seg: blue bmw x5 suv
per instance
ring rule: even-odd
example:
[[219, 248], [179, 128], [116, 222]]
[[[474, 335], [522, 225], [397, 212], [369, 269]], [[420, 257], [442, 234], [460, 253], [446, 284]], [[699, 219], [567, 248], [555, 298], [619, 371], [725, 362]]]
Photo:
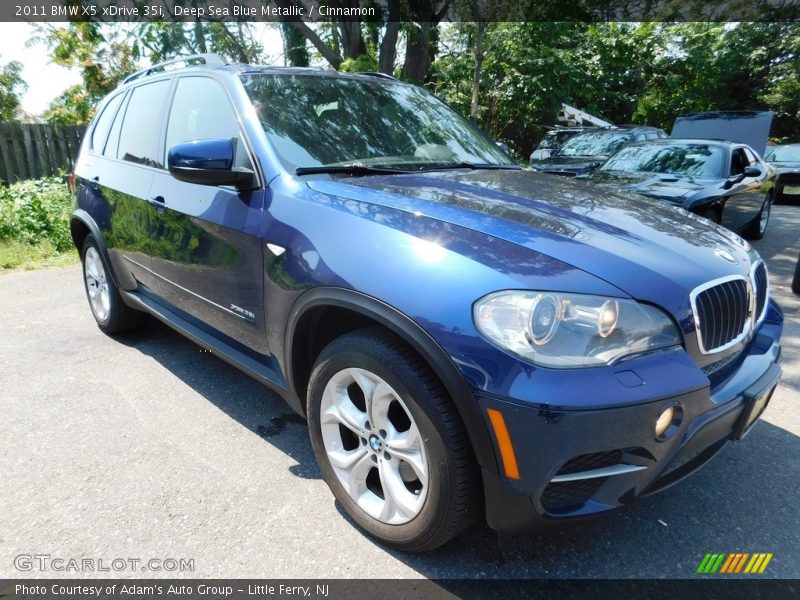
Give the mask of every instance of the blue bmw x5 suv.
[[482, 515], [498, 531], [515, 532], [613, 511], [679, 480], [705, 463], [729, 441], [741, 438], [761, 414], [778, 382], [782, 312], [770, 298], [765, 263], [743, 239], [683, 210], [617, 194], [577, 181], [522, 170], [481, 131], [422, 89], [379, 75], [236, 65], [205, 55], [135, 73], [103, 102], [87, 132], [74, 172], [76, 203], [70, 230], [82, 258], [85, 289], [99, 329], [114, 335], [136, 327], [148, 313], [270, 387], [308, 421], [311, 441], [323, 476], [339, 503], [362, 529], [383, 542], [408, 551], [425, 551], [446, 542]]

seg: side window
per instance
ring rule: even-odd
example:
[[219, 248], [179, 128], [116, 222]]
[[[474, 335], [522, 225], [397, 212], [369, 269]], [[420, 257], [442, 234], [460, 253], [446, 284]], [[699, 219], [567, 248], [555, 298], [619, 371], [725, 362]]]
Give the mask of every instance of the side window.
[[646, 135], [646, 139], [650, 140], [653, 139], [657, 139], [661, 138], [661, 135], [659, 133], [655, 132], [651, 133], [647, 133]]
[[733, 149], [731, 160], [731, 164], [730, 175], [734, 176], [739, 175], [743, 173], [744, 169], [748, 164], [747, 160], [743, 151], [741, 148]]
[[[123, 120], [126, 113], [129, 102], [124, 99], [121, 108], [119, 109], [115, 118], [103, 152], [104, 157], [116, 158], [118, 151], [120, 132]], [[128, 94], [128, 99], [131, 97]]]
[[136, 87], [132, 92], [129, 100], [121, 130], [117, 158], [135, 163], [159, 168], [163, 168], [158, 145], [163, 109], [170, 83], [168, 79]]
[[760, 161], [755, 155], [749, 148], [743, 148], [747, 159], [750, 166], [758, 166]]
[[251, 167], [240, 134], [238, 120], [223, 87], [215, 80], [205, 77], [179, 77], [169, 117], [166, 136], [166, 152], [176, 144], [198, 140], [217, 139], [237, 139], [235, 162], [237, 166]]
[[112, 123], [125, 94], [121, 93], [114, 97], [106, 104], [93, 129], [90, 146], [90, 150], [95, 153], [102, 153], [108, 136], [109, 130], [111, 129]]

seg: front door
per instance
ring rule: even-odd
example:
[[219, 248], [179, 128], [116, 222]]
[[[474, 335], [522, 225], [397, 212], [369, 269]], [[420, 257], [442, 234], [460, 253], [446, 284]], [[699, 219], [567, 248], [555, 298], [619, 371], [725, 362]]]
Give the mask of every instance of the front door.
[[[212, 334], [237, 347], [264, 355], [268, 354], [265, 332], [263, 254], [260, 235], [263, 212], [263, 190], [241, 192], [232, 187], [214, 187], [178, 181], [167, 172], [160, 172], [155, 177], [151, 191], [151, 198], [162, 205], [153, 220], [152, 268], [158, 279], [155, 290], [158, 301], [178, 309]], [[166, 128], [166, 151], [175, 144], [206, 139], [236, 139], [237, 165], [252, 168], [234, 110], [222, 85], [210, 77], [190, 76], [178, 78]]]
[[748, 151], [741, 146], [732, 150], [730, 177], [742, 177], [745, 168], [749, 166], [760, 168], [762, 175], [755, 177], [746, 177], [733, 185], [729, 193], [723, 212], [722, 225], [734, 231], [740, 231], [751, 222], [758, 215], [766, 195], [764, 184], [767, 179], [766, 167], [762, 164]]

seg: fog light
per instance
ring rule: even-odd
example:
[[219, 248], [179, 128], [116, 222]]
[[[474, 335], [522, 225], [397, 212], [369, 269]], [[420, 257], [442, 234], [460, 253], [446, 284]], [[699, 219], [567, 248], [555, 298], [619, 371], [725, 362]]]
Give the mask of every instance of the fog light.
[[661, 437], [667, 430], [673, 421], [675, 416], [675, 407], [671, 406], [662, 412], [656, 421], [655, 430], [656, 437]]

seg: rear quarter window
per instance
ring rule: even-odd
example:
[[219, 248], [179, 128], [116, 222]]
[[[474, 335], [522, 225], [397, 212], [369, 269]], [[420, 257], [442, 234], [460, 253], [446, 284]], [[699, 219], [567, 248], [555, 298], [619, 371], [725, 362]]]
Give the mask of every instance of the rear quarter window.
[[107, 102], [104, 107], [102, 112], [98, 118], [91, 134], [90, 147], [91, 151], [99, 154], [103, 152], [109, 132], [125, 93], [117, 94], [117, 95]]

